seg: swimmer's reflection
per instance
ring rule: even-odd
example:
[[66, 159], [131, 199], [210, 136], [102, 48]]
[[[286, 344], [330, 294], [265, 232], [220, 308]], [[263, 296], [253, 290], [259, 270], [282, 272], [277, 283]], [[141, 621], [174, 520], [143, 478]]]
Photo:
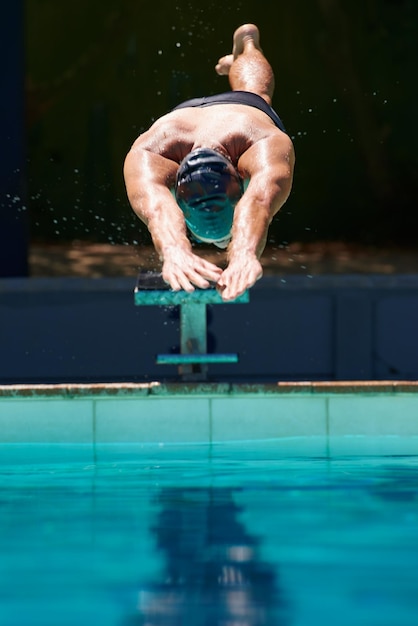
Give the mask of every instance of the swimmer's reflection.
[[163, 550], [166, 563], [166, 570], [162, 581], [139, 590], [137, 613], [126, 622], [126, 626], [176, 626], [180, 625], [241, 626], [266, 626], [285, 624], [286, 607], [278, 587], [277, 577], [272, 566], [259, 559], [257, 539], [249, 534], [239, 518], [242, 509], [234, 502], [234, 494], [238, 491], [226, 488], [168, 488], [161, 491], [157, 501], [163, 507], [153, 530], [159, 550]]

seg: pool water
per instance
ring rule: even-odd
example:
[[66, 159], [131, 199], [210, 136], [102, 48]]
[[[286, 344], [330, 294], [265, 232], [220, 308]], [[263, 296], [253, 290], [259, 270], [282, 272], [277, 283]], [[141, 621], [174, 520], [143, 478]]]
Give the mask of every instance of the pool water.
[[332, 450], [322, 441], [289, 441], [193, 446], [82, 446], [0, 445], [0, 623], [4, 626], [58, 626], [99, 624], [103, 626], [222, 626], [311, 626], [320, 625], [415, 626], [418, 622], [418, 447], [410, 441], [400, 446], [365, 446], [363, 439], [352, 438], [349, 445], [336, 445]]

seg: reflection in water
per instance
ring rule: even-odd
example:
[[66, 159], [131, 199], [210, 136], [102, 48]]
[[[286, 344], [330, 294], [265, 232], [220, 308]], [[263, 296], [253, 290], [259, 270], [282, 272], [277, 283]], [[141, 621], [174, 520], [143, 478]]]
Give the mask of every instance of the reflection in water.
[[249, 534], [239, 518], [241, 509], [234, 501], [234, 490], [227, 488], [166, 488], [161, 491], [157, 501], [162, 507], [154, 531], [158, 548], [163, 551], [166, 563], [163, 579], [139, 590], [137, 612], [125, 622], [126, 626], [146, 625], [151, 626], [203, 625], [220, 626], [261, 626], [285, 624], [285, 604], [278, 588], [277, 573], [269, 564], [262, 561], [259, 556], [257, 539]]

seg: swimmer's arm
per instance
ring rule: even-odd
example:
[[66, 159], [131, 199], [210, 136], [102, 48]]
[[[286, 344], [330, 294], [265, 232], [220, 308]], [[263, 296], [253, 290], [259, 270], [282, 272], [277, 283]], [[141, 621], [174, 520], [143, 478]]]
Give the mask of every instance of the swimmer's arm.
[[249, 184], [243, 196], [235, 209], [231, 243], [228, 250], [229, 257], [244, 252], [255, 255], [259, 259], [266, 245], [268, 230], [273, 218], [284, 204], [289, 196], [292, 184], [294, 164], [294, 154], [292, 141], [286, 136], [281, 133], [279, 137], [274, 136], [256, 143], [241, 157], [239, 165], [250, 178]]
[[134, 145], [126, 158], [124, 166], [124, 175], [126, 188], [129, 201], [134, 212], [149, 229], [155, 247], [160, 256], [164, 256], [165, 250], [171, 246], [183, 246], [187, 248], [191, 246], [186, 234], [186, 227], [184, 217], [169, 188], [173, 186], [178, 165], [174, 162], [159, 155], [138, 147]]
[[268, 229], [273, 218], [290, 195], [294, 162], [293, 149], [290, 139], [283, 135], [277, 140], [273, 137], [254, 144], [241, 158], [239, 162], [240, 171], [250, 178], [250, 182], [243, 196], [235, 207], [231, 242], [228, 247], [228, 264], [216, 286], [225, 301], [233, 300], [255, 284], [263, 274], [260, 258], [266, 244]]
[[184, 216], [170, 190], [174, 185], [178, 164], [157, 154], [134, 146], [125, 159], [124, 174], [128, 198], [134, 213], [147, 225], [156, 250], [163, 262], [162, 273], [164, 280], [175, 290], [193, 291], [195, 286], [205, 288], [210, 286], [210, 281], [216, 282], [221, 274], [221, 270], [217, 266], [194, 254], [187, 234]]

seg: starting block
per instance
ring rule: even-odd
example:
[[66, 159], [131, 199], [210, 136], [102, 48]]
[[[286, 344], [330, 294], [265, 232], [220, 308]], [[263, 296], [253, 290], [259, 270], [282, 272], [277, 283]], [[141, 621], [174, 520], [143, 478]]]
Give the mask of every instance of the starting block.
[[208, 364], [223, 363], [238, 363], [238, 354], [212, 353], [207, 353], [207, 305], [224, 304], [240, 304], [249, 302], [249, 292], [247, 291], [232, 302], [224, 302], [216, 289], [198, 289], [190, 293], [183, 291], [171, 291], [162, 279], [160, 274], [147, 273], [139, 275], [134, 293], [134, 301], [136, 306], [180, 306], [180, 353], [174, 354], [157, 354], [156, 363], [163, 365], [177, 365], [179, 374], [183, 380], [207, 380]]

